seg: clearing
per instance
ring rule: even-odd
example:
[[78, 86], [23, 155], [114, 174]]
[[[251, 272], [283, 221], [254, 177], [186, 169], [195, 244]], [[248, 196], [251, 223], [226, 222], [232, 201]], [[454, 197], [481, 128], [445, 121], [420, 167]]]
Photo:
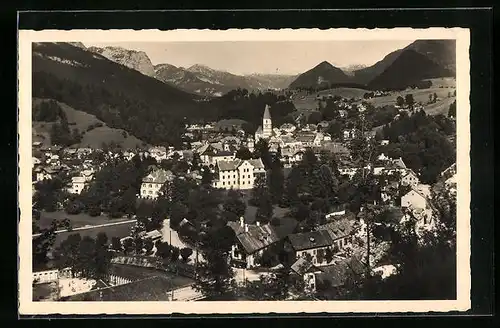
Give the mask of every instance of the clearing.
[[61, 220], [65, 219], [69, 219], [73, 228], [78, 228], [86, 226], [92, 226], [110, 223], [125, 221], [130, 220], [127, 218], [119, 218], [113, 219], [103, 215], [94, 217], [84, 213], [73, 215], [68, 214], [63, 211], [49, 212], [41, 211], [39, 224], [41, 229], [49, 227], [53, 219]]
[[89, 236], [95, 239], [98, 233], [103, 232], [107, 235], [109, 243], [113, 237], [123, 238], [129, 235], [132, 227], [135, 225], [135, 222], [130, 222], [128, 223], [119, 224], [117, 225], [100, 227], [83, 230], [75, 231], [70, 231], [58, 233], [56, 236], [54, 247], [58, 247], [62, 241], [66, 240], [69, 235], [78, 233], [82, 237]]
[[292, 96], [292, 101], [295, 106], [297, 110], [315, 110], [318, 105], [318, 100], [316, 99], [316, 95], [326, 96], [330, 95], [334, 96], [337, 95], [347, 99], [354, 98], [363, 98], [363, 95], [370, 90], [368, 90], [357, 88], [353, 88], [342, 87], [338, 88], [323, 90], [319, 92], [308, 95], [304, 92], [300, 92]]
[[[81, 142], [74, 146], [94, 148], [101, 148], [103, 142], [109, 143], [114, 142], [122, 145], [123, 149], [134, 149], [143, 145], [145, 143], [124, 130], [109, 127], [103, 122], [94, 116], [83, 111], [77, 110], [63, 103], [57, 102], [66, 115], [70, 129], [78, 129], [83, 135]], [[32, 131], [33, 141], [40, 141], [45, 146], [51, 146], [50, 133], [53, 122], [38, 122], [32, 121]], [[33, 98], [34, 104], [50, 100], [48, 99]], [[87, 132], [87, 128], [98, 123], [103, 125]]]

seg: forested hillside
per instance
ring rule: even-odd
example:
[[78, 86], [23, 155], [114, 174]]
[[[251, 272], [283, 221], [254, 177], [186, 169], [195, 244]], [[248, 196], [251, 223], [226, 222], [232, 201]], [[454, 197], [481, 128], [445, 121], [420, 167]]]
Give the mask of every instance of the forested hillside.
[[39, 43], [33, 45], [33, 96], [39, 98], [54, 99], [70, 106], [94, 115], [111, 127], [124, 129], [141, 139], [149, 143], [156, 144], [166, 143], [171, 144], [179, 144], [183, 128], [182, 120], [186, 117], [197, 117], [207, 105], [207, 103], [196, 102], [193, 96], [138, 72], [113, 62], [101, 56], [66, 43]]
[[229, 92], [221, 97], [212, 99], [210, 103], [210, 107], [215, 109], [212, 113], [206, 112], [206, 114], [217, 120], [235, 118], [241, 119], [246, 121], [250, 124], [244, 129], [248, 132], [253, 133], [262, 122], [263, 113], [266, 105], [271, 107], [270, 113], [272, 118], [273, 125], [278, 126], [286, 122], [291, 122], [292, 118], [288, 115], [296, 110], [292, 102], [286, 99], [285, 95], [277, 95], [270, 92], [262, 93], [255, 93], [249, 92], [245, 89], [237, 89]]
[[393, 158], [402, 157], [407, 166], [411, 168], [416, 172], [421, 174], [420, 178], [422, 182], [430, 184], [435, 182], [441, 172], [447, 168], [456, 161], [456, 150], [447, 137], [455, 133], [455, 126], [453, 121], [442, 115], [432, 116], [426, 115], [424, 111], [420, 111], [410, 116], [404, 113], [401, 114], [400, 118], [382, 128], [379, 136], [390, 141], [389, 145], [382, 147], [382, 152]]

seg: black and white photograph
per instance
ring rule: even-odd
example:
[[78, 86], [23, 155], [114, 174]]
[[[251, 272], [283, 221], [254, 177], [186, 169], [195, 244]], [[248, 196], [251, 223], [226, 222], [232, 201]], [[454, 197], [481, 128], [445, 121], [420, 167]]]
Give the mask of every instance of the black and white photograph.
[[21, 308], [32, 314], [143, 313], [208, 313], [446, 311], [470, 308], [469, 82], [468, 29], [424, 29], [333, 30], [123, 31], [19, 31], [19, 65], [20, 265], [19, 272]]

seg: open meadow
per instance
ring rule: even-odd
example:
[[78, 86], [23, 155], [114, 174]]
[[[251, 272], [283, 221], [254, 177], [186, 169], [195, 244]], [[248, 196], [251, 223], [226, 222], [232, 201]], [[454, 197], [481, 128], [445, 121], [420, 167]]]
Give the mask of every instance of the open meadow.
[[67, 218], [71, 223], [72, 228], [79, 228], [87, 226], [92, 226], [104, 224], [121, 222], [129, 220], [128, 218], [119, 218], [113, 219], [103, 215], [99, 216], [93, 217], [85, 213], [82, 213], [74, 215], [70, 215], [63, 211], [49, 212], [41, 211], [39, 224], [40, 228], [44, 229], [49, 227], [53, 219], [62, 220]]

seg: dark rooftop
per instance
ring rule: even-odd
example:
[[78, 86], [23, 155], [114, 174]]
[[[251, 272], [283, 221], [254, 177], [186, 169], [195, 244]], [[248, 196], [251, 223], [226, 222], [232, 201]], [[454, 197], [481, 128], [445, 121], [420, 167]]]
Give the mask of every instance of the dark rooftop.
[[320, 230], [318, 231], [314, 231], [289, 235], [288, 237], [292, 246], [295, 251], [299, 251], [304, 250], [316, 248], [330, 246], [334, 243], [328, 231], [324, 230]]
[[332, 287], [338, 287], [342, 286], [346, 282], [347, 278], [353, 275], [358, 276], [362, 274], [366, 268], [365, 264], [358, 259], [357, 257], [353, 256], [352, 258], [346, 259], [340, 261], [336, 264], [331, 265], [322, 267], [322, 272], [317, 275], [320, 280], [329, 280]]

